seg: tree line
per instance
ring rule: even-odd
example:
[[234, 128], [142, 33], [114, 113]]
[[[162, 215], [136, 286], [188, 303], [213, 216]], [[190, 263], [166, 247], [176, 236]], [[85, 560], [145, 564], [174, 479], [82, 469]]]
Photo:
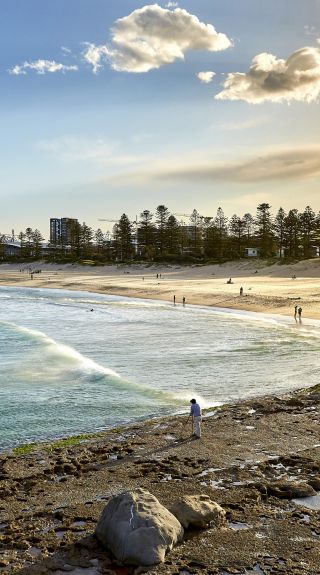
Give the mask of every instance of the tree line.
[[[301, 212], [293, 208], [287, 212], [281, 207], [274, 216], [268, 203], [262, 203], [257, 206], [255, 217], [248, 212], [241, 216], [234, 214], [229, 220], [220, 206], [217, 210], [216, 215], [212, 217], [203, 216], [195, 209], [182, 220], [178, 220], [178, 214], [172, 214], [166, 206], [159, 204], [154, 213], [145, 209], [134, 223], [124, 212], [113, 228], [112, 234], [104, 233], [100, 228], [95, 230], [84, 224], [72, 220], [68, 234], [68, 241], [62, 237], [48, 246], [46, 258], [63, 261], [77, 261], [88, 259], [98, 262], [163, 261], [191, 262], [222, 261], [238, 259], [244, 257], [246, 248], [256, 248], [260, 257], [265, 259], [277, 257], [293, 260], [314, 257], [320, 245], [320, 213], [316, 214], [309, 205]], [[23, 259], [36, 259], [43, 255], [42, 243], [44, 239], [39, 231], [28, 228], [19, 234], [20, 252], [19, 257]], [[4, 256], [5, 240], [0, 234], [0, 247], [3, 260]]]

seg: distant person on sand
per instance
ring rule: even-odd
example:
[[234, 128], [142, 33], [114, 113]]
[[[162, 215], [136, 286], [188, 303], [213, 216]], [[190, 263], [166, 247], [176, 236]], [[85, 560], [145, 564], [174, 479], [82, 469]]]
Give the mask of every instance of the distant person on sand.
[[240, 296], [244, 295], [243, 294], [243, 287], [240, 287]]
[[296, 320], [298, 308], [298, 305], [295, 305], [294, 310], [294, 317]]
[[176, 303], [176, 297], [174, 294], [173, 299], [174, 306]]
[[300, 306], [298, 309], [298, 314], [299, 320], [301, 323], [302, 309]]
[[200, 439], [201, 435], [201, 409], [199, 405], [196, 400], [197, 399], [192, 399], [190, 400], [191, 406], [190, 414], [193, 420], [193, 427], [194, 431], [193, 436], [198, 439]]
[[227, 284], [232, 284], [232, 278], [229, 278], [229, 280], [227, 280]]
[[185, 297], [183, 297], [182, 304], [183, 302], [183, 306], [185, 306]]

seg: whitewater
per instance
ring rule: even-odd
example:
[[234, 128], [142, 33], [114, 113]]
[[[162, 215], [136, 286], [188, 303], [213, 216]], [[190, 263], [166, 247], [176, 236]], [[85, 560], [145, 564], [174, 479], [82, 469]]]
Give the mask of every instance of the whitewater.
[[281, 392], [318, 384], [320, 336], [320, 322], [308, 320], [298, 323], [294, 318], [197, 306], [175, 306], [171, 303], [63, 290], [2, 287], [0, 291], [0, 450], [24, 443], [101, 430], [127, 424], [141, 419], [188, 411], [190, 397], [196, 397], [204, 408], [249, 397]]

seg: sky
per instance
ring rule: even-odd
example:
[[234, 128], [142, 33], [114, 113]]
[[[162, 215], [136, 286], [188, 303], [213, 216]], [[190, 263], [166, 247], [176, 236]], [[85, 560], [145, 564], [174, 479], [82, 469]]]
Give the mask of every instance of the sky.
[[268, 202], [275, 214], [280, 207], [303, 209], [310, 204], [317, 213], [320, 209], [320, 142], [319, 138], [320, 52], [320, 0], [187, 0], [150, 3], [136, 0], [0, 0], [0, 159], [1, 187], [0, 233], [18, 233], [27, 227], [38, 228], [48, 240], [50, 217], [74, 217], [96, 229], [111, 230], [113, 223], [101, 219], [118, 220], [124, 212], [133, 220], [146, 208], [153, 213], [158, 205], [165, 204], [172, 213], [189, 215], [195, 208], [202, 216], [214, 216], [220, 205], [228, 217], [249, 212], [254, 215], [258, 204]]

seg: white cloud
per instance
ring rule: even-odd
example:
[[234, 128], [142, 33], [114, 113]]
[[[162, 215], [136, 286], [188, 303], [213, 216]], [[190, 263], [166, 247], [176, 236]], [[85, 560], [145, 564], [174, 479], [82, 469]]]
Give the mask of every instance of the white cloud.
[[169, 1], [165, 6], [167, 8], [174, 8], [178, 7], [178, 2]]
[[85, 43], [86, 48], [83, 54], [85, 61], [91, 65], [94, 73], [98, 73], [99, 69], [103, 67], [103, 62], [108, 59], [109, 51], [107, 47], [103, 45], [99, 46], [91, 43]]
[[22, 65], [17, 65], [10, 69], [9, 72], [10, 74], [15, 75], [27, 74], [27, 70], [32, 70], [39, 74], [43, 75], [47, 73], [65, 72], [78, 70], [78, 67], [76, 65], [68, 66], [54, 61], [40, 59], [33, 62], [26, 62]]
[[92, 65], [94, 73], [108, 61], [110, 61], [112, 68], [118, 71], [141, 73], [156, 69], [166, 64], [170, 64], [179, 59], [183, 60], [186, 50], [206, 50], [212, 52], [224, 50], [232, 45], [230, 40], [225, 34], [216, 32], [213, 25], [203, 23], [195, 16], [183, 9], [177, 8], [173, 10], [166, 9], [155, 4], [145, 6], [116, 21], [112, 29], [112, 42], [110, 46], [106, 45], [97, 46], [93, 44], [87, 44], [87, 48], [84, 53], [85, 60]]
[[197, 74], [198, 79], [203, 83], [207, 84], [212, 82], [213, 78], [216, 74], [215, 72], [211, 71], [202, 71]]
[[292, 54], [287, 60], [279, 59], [274, 55], [267, 53], [258, 54], [253, 60], [248, 73], [230, 73], [224, 83], [224, 90], [215, 96], [216, 99], [225, 100], [242, 100], [253, 104], [265, 102], [302, 101], [311, 102], [316, 100], [320, 93], [320, 49], [312, 47], [303, 47]]
[[304, 28], [306, 35], [311, 36], [317, 35], [317, 28], [315, 26], [311, 25], [305, 25]]

